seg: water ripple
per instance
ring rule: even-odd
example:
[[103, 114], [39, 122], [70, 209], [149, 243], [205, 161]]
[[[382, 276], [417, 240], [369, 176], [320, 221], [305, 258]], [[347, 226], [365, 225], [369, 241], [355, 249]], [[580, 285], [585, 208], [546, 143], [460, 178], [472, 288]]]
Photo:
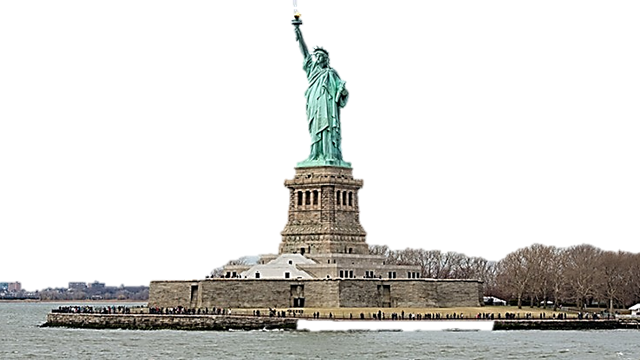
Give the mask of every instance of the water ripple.
[[35, 303], [0, 303], [0, 359], [125, 359], [146, 360], [179, 359], [360, 359], [368, 360], [405, 359], [427, 360], [434, 359], [488, 360], [499, 359], [572, 359], [593, 359], [640, 360], [640, 349], [636, 346], [639, 332], [634, 330], [600, 331], [537, 331], [429, 332], [302, 332], [280, 331], [222, 332], [177, 331], [163, 330], [155, 331], [93, 330], [37, 327], [45, 320], [47, 311], [59, 305]]

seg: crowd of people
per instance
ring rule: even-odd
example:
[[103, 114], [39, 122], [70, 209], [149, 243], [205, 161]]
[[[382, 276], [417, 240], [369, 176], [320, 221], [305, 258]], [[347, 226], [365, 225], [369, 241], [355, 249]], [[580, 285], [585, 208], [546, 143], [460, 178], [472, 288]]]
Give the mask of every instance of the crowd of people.
[[97, 307], [89, 306], [61, 306], [56, 309], [51, 310], [54, 313], [72, 313], [95, 314], [131, 314], [131, 308], [124, 306], [117, 306], [112, 306]]
[[605, 314], [599, 314], [595, 312], [590, 312], [592, 313], [586, 312], [579, 312], [577, 316], [578, 319], [587, 319], [596, 320], [600, 319], [605, 318], [608, 320], [612, 318], [614, 317], [609, 313]]
[[180, 306], [170, 308], [152, 307], [148, 309], [149, 314], [170, 315], [231, 315], [231, 310], [222, 308], [214, 307], [210, 309], [208, 307], [195, 309], [191, 308], [187, 308]]
[[[337, 316], [332, 313], [313, 312], [311, 315], [305, 314], [303, 309], [292, 309], [280, 310], [270, 307], [267, 311], [253, 310], [253, 316], [286, 317], [295, 317], [319, 319], [337, 319], [384, 320], [449, 320], [474, 319], [473, 315], [467, 317], [462, 313], [443, 314], [439, 313], [405, 313], [405, 311], [386, 313], [381, 310], [370, 313], [349, 314], [341, 313]], [[569, 318], [566, 313], [554, 313], [548, 317], [546, 313], [540, 313], [536, 315], [529, 313], [513, 313], [509, 312], [499, 313], [486, 312], [475, 314], [475, 320], [518, 320], [541, 319], [565, 320]], [[179, 306], [171, 308], [153, 307], [148, 308], [148, 314], [167, 315], [231, 315], [231, 309], [217, 307], [207, 308], [187, 308]], [[132, 314], [132, 308], [127, 306], [113, 306], [61, 306], [51, 311], [55, 313], [102, 314]], [[581, 320], [595, 320], [605, 318], [610, 320], [611, 316], [586, 312], [580, 312], [571, 318]], [[239, 313], [233, 315], [251, 315], [246, 313]]]
[[[259, 310], [253, 310], [253, 316], [263, 316], [278, 317], [298, 317], [318, 319], [349, 319], [372, 320], [461, 320], [465, 319], [488, 320], [521, 320], [538, 318], [543, 319], [565, 320], [569, 318], [566, 313], [553, 314], [547, 318], [547, 313], [541, 313], [536, 316], [531, 313], [523, 313], [525, 314], [507, 312], [503, 313], [478, 313], [474, 316], [466, 316], [462, 313], [440, 314], [442, 313], [405, 313], [405, 311], [398, 312], [386, 313], [381, 310], [371, 313], [348, 314], [342, 313], [335, 315], [331, 312], [326, 313], [316, 312], [304, 314], [303, 310], [278, 310], [273, 308], [269, 308], [268, 312], [264, 313]], [[580, 313], [573, 319], [596, 319], [601, 318], [596, 314]]]

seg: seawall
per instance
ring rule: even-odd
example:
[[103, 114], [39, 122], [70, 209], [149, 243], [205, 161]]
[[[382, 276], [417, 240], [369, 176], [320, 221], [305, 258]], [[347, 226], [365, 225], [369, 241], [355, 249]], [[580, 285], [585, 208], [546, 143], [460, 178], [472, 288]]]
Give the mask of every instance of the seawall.
[[41, 327], [58, 327], [104, 329], [153, 330], [169, 329], [176, 330], [238, 330], [287, 329], [296, 330], [297, 319], [292, 318], [262, 317], [223, 315], [169, 315], [147, 314], [88, 314], [66, 313], [48, 313], [46, 323]]
[[542, 320], [526, 320], [519, 319], [515, 320], [495, 320], [493, 330], [602, 330], [625, 329], [640, 329], [640, 323], [636, 321], [606, 320], [552, 320], [548, 319]]
[[[298, 326], [298, 318], [264, 317], [229, 315], [170, 315], [148, 314], [94, 314], [72, 313], [48, 313], [46, 323], [41, 327], [58, 327], [100, 329], [157, 330], [165, 329], [176, 330], [215, 330], [219, 331], [230, 330], [271, 330], [275, 329], [296, 330]], [[469, 319], [457, 321], [473, 328], [484, 328], [486, 324], [493, 324], [493, 330], [602, 330], [625, 329], [640, 329], [640, 322], [636, 320], [631, 321], [619, 320], [529, 320], [522, 319], [512, 320], [499, 320], [491, 321]], [[313, 323], [330, 322], [341, 325], [336, 331], [363, 329], [374, 330], [383, 323], [387, 327], [411, 330], [411, 326], [404, 325], [418, 325], [433, 326], [448, 330], [456, 320], [385, 320], [381, 321], [371, 320], [312, 320], [308, 318], [304, 321]]]

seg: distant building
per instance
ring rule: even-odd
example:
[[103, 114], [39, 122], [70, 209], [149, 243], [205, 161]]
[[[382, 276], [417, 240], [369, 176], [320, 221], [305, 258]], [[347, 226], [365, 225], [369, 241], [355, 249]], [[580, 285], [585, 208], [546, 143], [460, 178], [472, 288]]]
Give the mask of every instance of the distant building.
[[87, 289], [87, 284], [83, 282], [69, 282], [68, 287], [68, 289], [79, 290], [83, 290]]
[[0, 282], [0, 291], [13, 293], [11, 292], [19, 292], [22, 290], [20, 282]]
[[8, 284], [8, 291], [11, 292], [19, 292], [22, 290], [20, 282], [14, 282]]
[[101, 283], [97, 281], [94, 282], [89, 284], [88, 286], [93, 290], [104, 290], [105, 288], [105, 283]]

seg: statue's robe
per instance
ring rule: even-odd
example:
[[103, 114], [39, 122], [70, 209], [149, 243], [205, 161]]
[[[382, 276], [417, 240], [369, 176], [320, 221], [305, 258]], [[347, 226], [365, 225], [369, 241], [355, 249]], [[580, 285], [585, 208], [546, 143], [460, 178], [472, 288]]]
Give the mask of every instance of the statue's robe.
[[309, 54], [305, 59], [303, 68], [306, 72], [309, 86], [305, 93], [308, 126], [311, 137], [311, 152], [307, 161], [321, 161], [329, 165], [343, 163], [341, 151], [340, 108], [346, 106], [348, 95], [345, 86], [346, 82], [342, 81], [335, 70], [329, 67], [321, 68]]

